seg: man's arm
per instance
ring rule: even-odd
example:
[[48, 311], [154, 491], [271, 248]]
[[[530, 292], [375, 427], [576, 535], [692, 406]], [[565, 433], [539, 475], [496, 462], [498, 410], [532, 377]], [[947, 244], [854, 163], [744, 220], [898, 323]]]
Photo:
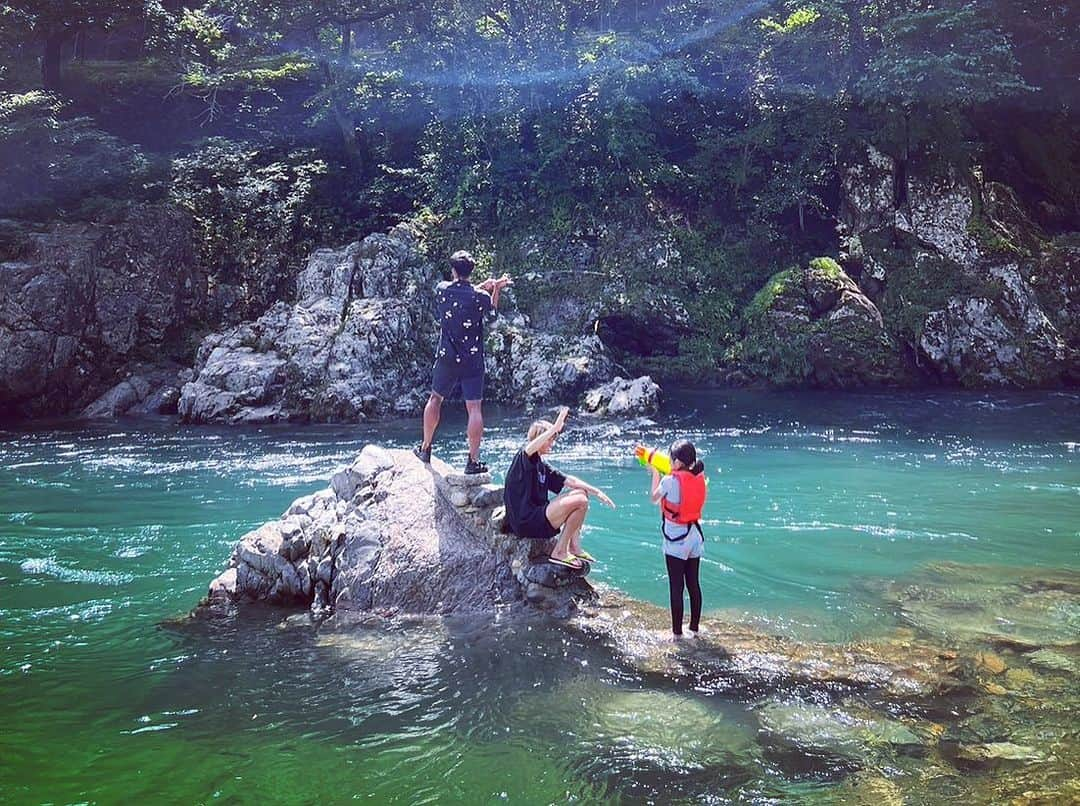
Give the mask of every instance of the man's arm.
[[616, 504], [602, 491], [595, 487], [574, 476], [566, 476], [565, 486], [570, 488], [584, 491], [588, 495], [595, 496], [602, 502], [614, 509]]

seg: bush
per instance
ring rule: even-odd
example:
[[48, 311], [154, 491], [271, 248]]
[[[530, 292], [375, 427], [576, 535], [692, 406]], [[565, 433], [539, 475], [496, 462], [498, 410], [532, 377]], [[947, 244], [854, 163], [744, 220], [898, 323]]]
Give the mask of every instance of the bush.
[[311, 150], [280, 151], [213, 137], [203, 142], [195, 151], [172, 162], [171, 200], [194, 216], [204, 262], [220, 282], [238, 287], [242, 302], [242, 315], [257, 315], [273, 301], [291, 295], [291, 284], [300, 261], [321, 242], [339, 242], [343, 213], [329, 202], [328, 164]]

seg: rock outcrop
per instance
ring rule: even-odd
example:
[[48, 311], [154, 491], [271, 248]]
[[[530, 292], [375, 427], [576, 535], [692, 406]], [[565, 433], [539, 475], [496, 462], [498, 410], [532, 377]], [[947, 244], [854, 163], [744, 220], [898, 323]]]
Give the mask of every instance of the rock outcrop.
[[914, 175], [871, 146], [848, 166], [843, 180], [844, 265], [880, 309], [891, 334], [927, 380], [973, 387], [1042, 387], [1073, 383], [1080, 377], [1080, 344], [1076, 330], [1076, 307], [1080, 294], [1080, 252], [1072, 235], [1052, 240], [1028, 219], [1013, 193], [1003, 185], [952, 172], [932, 177]]
[[443, 614], [494, 610], [498, 606], [528, 604], [536, 608], [565, 615], [595, 595], [581, 572], [563, 571], [546, 562], [553, 541], [529, 541], [502, 532], [502, 488], [491, 484], [489, 475], [463, 476], [436, 459], [426, 466], [409, 452], [367, 446], [352, 465], [333, 476], [329, 488], [295, 501], [279, 520], [268, 523], [241, 538], [230, 559], [229, 568], [212, 582], [204, 608], [212, 609], [244, 601], [303, 606], [322, 614], [342, 610]]
[[707, 617], [701, 637], [675, 646], [670, 640], [668, 613], [664, 608], [631, 599], [614, 590], [592, 588], [582, 573], [564, 570], [545, 561], [554, 542], [525, 540], [502, 533], [502, 488], [490, 483], [490, 477], [458, 475], [436, 459], [426, 466], [409, 452], [367, 446], [352, 465], [334, 475], [328, 488], [295, 501], [282, 516], [240, 538], [225, 571], [210, 584], [208, 595], [195, 613], [209, 616], [249, 601], [308, 608], [321, 617], [353, 610], [385, 615], [484, 612], [508, 607], [558, 616], [572, 633], [607, 644], [619, 659], [647, 678], [692, 679], [696, 687], [727, 693], [745, 691], [874, 691], [895, 701], [933, 697], [965, 686], [964, 668], [954, 653], [914, 640], [840, 645], [802, 643]]
[[106, 225], [56, 223], [43, 230], [7, 222], [0, 223], [0, 415], [16, 417], [50, 416], [79, 410], [128, 376], [128, 363], [161, 361], [163, 347], [179, 343], [188, 320], [206, 301], [206, 282], [198, 271], [190, 222], [185, 214], [171, 207], [147, 205], [133, 207], [119, 223]]
[[[297, 303], [278, 302], [257, 320], [205, 337], [197, 354], [195, 379], [183, 388], [178, 412], [186, 422], [260, 422], [289, 420], [356, 421], [392, 413], [417, 413], [426, 398], [438, 327], [434, 315], [434, 287], [440, 277], [423, 252], [418, 232], [406, 225], [399, 225], [386, 234], [375, 234], [341, 249], [316, 251], [297, 279]], [[486, 342], [489, 399], [523, 407], [576, 396], [590, 384], [610, 377], [614, 370], [599, 340], [589, 337], [568, 338], [531, 330], [525, 318], [512, 313], [489, 326]]]
[[746, 312], [747, 334], [743, 343], [741, 361], [744, 370], [752, 377], [776, 386], [809, 385], [822, 388], [855, 388], [902, 384], [910, 379], [901, 354], [877, 307], [836, 262], [828, 258], [817, 258], [804, 268], [786, 270], [775, 275], [755, 297]]
[[660, 408], [661, 388], [648, 376], [643, 376], [633, 380], [617, 377], [608, 383], [587, 391], [582, 400], [582, 408], [586, 413], [618, 417], [635, 416], [655, 413]]

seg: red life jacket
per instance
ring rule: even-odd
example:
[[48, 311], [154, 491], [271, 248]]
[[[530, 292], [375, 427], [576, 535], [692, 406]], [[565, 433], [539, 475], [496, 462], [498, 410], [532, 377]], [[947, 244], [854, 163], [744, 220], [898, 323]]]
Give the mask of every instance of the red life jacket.
[[678, 480], [680, 492], [680, 501], [676, 505], [666, 498], [662, 499], [662, 507], [665, 518], [677, 524], [689, 526], [695, 524], [700, 520], [703, 508], [707, 495], [707, 489], [704, 474], [696, 475], [686, 470], [673, 470], [672, 475]]

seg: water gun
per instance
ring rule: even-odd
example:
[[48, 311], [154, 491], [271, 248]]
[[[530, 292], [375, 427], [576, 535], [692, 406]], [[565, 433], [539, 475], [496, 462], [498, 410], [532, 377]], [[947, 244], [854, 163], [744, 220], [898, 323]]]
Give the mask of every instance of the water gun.
[[642, 466], [655, 468], [659, 473], [665, 475], [670, 474], [672, 469], [672, 465], [670, 457], [665, 453], [656, 449], [649, 448], [641, 445], [637, 445], [634, 450], [634, 455]]

